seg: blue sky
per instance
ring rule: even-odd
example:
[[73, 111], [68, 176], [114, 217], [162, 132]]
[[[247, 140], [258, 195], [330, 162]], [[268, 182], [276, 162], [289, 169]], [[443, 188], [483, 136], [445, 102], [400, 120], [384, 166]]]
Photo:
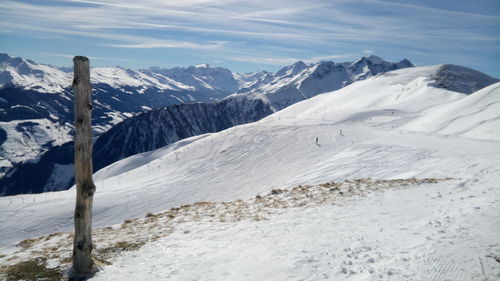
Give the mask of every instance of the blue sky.
[[248, 1], [232, 0], [74, 0], [21, 1], [2, 0], [0, 12], [0, 52], [32, 59], [39, 62], [63, 66], [71, 65], [71, 59], [75, 54], [88, 56], [94, 66], [118, 65], [131, 68], [184, 66], [206, 63], [229, 68], [234, 71], [247, 72], [262, 70], [274, 71], [298, 60], [313, 62], [322, 60], [351, 61], [364, 55], [375, 54], [391, 61], [397, 61], [406, 58], [418, 65], [449, 63], [464, 65], [500, 78], [500, 0], [473, 0], [469, 1], [451, 0], [434, 1], [426, 0], [413, 1], [393, 0], [327, 0], [323, 1], [299, 0]]

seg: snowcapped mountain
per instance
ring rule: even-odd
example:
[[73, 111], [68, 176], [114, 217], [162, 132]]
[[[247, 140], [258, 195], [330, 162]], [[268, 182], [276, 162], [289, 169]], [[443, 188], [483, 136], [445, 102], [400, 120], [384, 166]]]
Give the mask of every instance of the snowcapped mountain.
[[97, 166], [95, 170], [102, 168], [116, 161], [138, 153], [153, 150], [186, 138], [207, 133], [218, 132], [234, 126], [257, 121], [273, 113], [268, 105], [259, 100], [238, 99], [232, 98], [213, 103], [199, 103], [174, 105], [161, 110], [153, 110], [128, 119], [112, 128], [106, 133], [100, 136], [95, 143], [95, 147], [99, 147], [95, 154], [96, 160], [94, 162]]
[[[229, 98], [215, 103], [189, 103], [174, 105], [160, 109], [148, 111], [127, 119], [101, 134], [95, 142], [93, 152], [93, 167], [95, 171], [126, 157], [139, 153], [153, 150], [175, 142], [179, 140], [201, 134], [217, 132], [238, 125], [256, 121], [272, 113], [269, 105], [259, 100], [250, 100], [243, 98]], [[42, 154], [38, 161], [22, 163], [14, 165], [3, 178], [0, 178], [0, 195], [11, 195], [27, 193], [38, 193], [57, 190], [62, 190], [70, 188], [74, 181], [73, 165], [74, 151], [73, 140], [61, 145], [52, 147]]]
[[[223, 98], [236, 91], [230, 98], [237, 100], [241, 97], [261, 100], [269, 104], [274, 111], [324, 92], [338, 89], [354, 82], [364, 80], [391, 70], [412, 67], [408, 59], [397, 63], [388, 62], [375, 55], [344, 63], [324, 62], [308, 65], [300, 61], [285, 67], [273, 74], [265, 72], [238, 74], [223, 68], [204, 65], [168, 69], [154, 68], [139, 70], [126, 69], [119, 67], [100, 67], [91, 69], [91, 78], [93, 85], [93, 128], [97, 136], [123, 120], [150, 109], [180, 103], [198, 101], [209, 102]], [[70, 69], [38, 64], [30, 60], [15, 58], [2, 54], [0, 58], [0, 105], [0, 179], [5, 172], [12, 175], [25, 172], [34, 167], [32, 162], [41, 161], [40, 155], [54, 146], [61, 145], [71, 140], [73, 131], [72, 92], [69, 87], [72, 75]], [[445, 88], [465, 93], [470, 93], [498, 80], [476, 71], [455, 66], [445, 65], [439, 67], [430, 77], [434, 82], [432, 86]], [[53, 162], [54, 157], [53, 153], [48, 153], [42, 162], [48, 175], [62, 175], [67, 166], [65, 161]], [[63, 184], [54, 178], [41, 187], [41, 183], [14, 189], [36, 191], [57, 189], [68, 185], [67, 176], [60, 176], [64, 179]], [[58, 155], [67, 150], [59, 148], [54, 150]], [[10, 168], [17, 163], [16, 171]], [[129, 150], [141, 153], [145, 150]], [[50, 158], [53, 164], [47, 164]], [[26, 166], [21, 164], [30, 161]], [[120, 158], [109, 158], [115, 160]]]
[[[329, 278], [335, 280], [371, 279], [398, 280], [465, 279], [493, 279], [499, 273], [496, 260], [500, 247], [491, 243], [499, 217], [497, 210], [500, 174], [499, 158], [500, 82], [468, 94], [451, 90], [436, 82], [444, 70], [465, 74], [473, 72], [461, 66], [434, 66], [404, 68], [358, 81], [338, 90], [318, 95], [288, 107], [259, 121], [184, 139], [155, 150], [131, 156], [111, 164], [94, 174], [97, 190], [94, 197], [93, 225], [99, 238], [95, 240], [96, 251], [122, 241], [147, 243], [141, 248], [114, 259], [95, 276], [96, 280], [154, 278], [167, 275], [173, 279], [196, 279], [200, 277], [265, 280], [290, 278], [311, 279]], [[0, 244], [13, 248], [1, 261], [7, 264], [47, 252], [41, 246], [21, 255], [12, 245], [22, 239], [55, 232], [68, 231], [73, 228], [74, 190], [33, 195], [0, 197]], [[52, 246], [70, 235], [65, 233], [33, 240], [35, 245]], [[334, 202], [307, 208], [284, 200], [289, 197], [299, 198], [305, 205], [321, 201], [333, 193]], [[453, 80], [456, 75], [447, 75], [446, 85], [478, 85], [486, 81]], [[120, 137], [149, 138], [143, 131], [127, 133], [124, 128], [117, 131]], [[323, 194], [312, 193], [302, 197], [296, 190], [316, 190], [316, 185], [326, 187]], [[161, 117], [158, 112], [147, 116], [147, 123]], [[271, 278], [260, 275], [263, 270], [277, 272]], [[213, 272], [214, 260], [220, 263], [219, 271]], [[436, 264], [450, 269], [436, 272]], [[59, 260], [48, 257], [50, 264], [59, 264]], [[370, 181], [373, 190], [362, 189]], [[247, 218], [250, 211], [260, 215]], [[427, 179], [424, 183], [414, 184], [419, 179]], [[165, 211], [165, 217], [154, 214]], [[245, 219], [231, 220], [239, 215]], [[197, 267], [195, 272], [184, 269]], [[381, 188], [388, 181], [391, 186]]]
[[0, 53], [0, 87], [5, 87], [11, 85], [16, 85], [21, 86], [25, 89], [34, 90], [46, 93], [55, 93], [63, 91], [66, 88], [71, 85], [71, 78], [68, 72], [65, 72], [53, 66], [38, 64], [31, 60], [17, 57], [11, 57], [6, 54]]
[[240, 85], [239, 89], [243, 89], [249, 86], [262, 77], [265, 76], [270, 73], [266, 71], [262, 71], [258, 72], [240, 73], [233, 73], [234, 78], [239, 81], [240, 81]]
[[[12, 164], [35, 159], [43, 152], [53, 145], [59, 145], [70, 140], [73, 129], [73, 93], [70, 87], [73, 74], [71, 69], [39, 64], [27, 59], [11, 57], [5, 54], [0, 55], [0, 178]], [[103, 67], [91, 68], [91, 80], [93, 87], [93, 127], [96, 134], [100, 134], [119, 122], [138, 113], [155, 108], [187, 102], [209, 102], [219, 100], [236, 91], [240, 83], [228, 69], [205, 65], [193, 67], [168, 69], [153, 68], [146, 70], [134, 70], [117, 67]], [[246, 76], [244, 83], [251, 81], [253, 76]], [[166, 72], [173, 77], [165, 76]]]
[[[370, 77], [334, 91], [321, 94], [297, 103], [256, 122], [184, 139], [158, 149], [128, 157], [99, 170], [94, 176], [97, 189], [94, 197], [93, 222], [96, 250], [126, 242], [141, 243], [138, 250], [122, 254], [96, 273], [95, 280], [121, 279], [125, 280], [169, 278], [181, 280], [199, 279], [266, 280], [308, 279], [354, 280], [469, 280], [494, 279], [500, 273], [496, 259], [500, 252], [500, 247], [494, 243], [499, 217], [498, 207], [500, 172], [500, 137], [497, 130], [500, 118], [500, 82], [470, 93], [457, 92], [455, 87], [468, 91], [490, 80], [487, 76], [477, 76], [467, 68], [448, 65], [405, 68]], [[0, 245], [9, 246], [7, 254], [1, 261], [9, 264], [45, 253], [59, 241], [68, 240], [69, 232], [31, 240], [34, 246], [23, 252], [12, 246], [21, 239], [73, 229], [74, 190], [35, 195], [0, 197]], [[62, 264], [59, 258], [48, 256], [48, 264]], [[305, 203], [293, 205], [288, 196]], [[318, 187], [324, 187], [324, 194], [313, 193]], [[365, 189], [366, 183], [372, 184], [373, 192]], [[324, 203], [306, 208], [312, 201]], [[336, 199], [325, 203], [326, 194]], [[299, 190], [311, 190], [303, 197]]]
[[[336, 179], [351, 178], [354, 171], [341, 166], [347, 161], [358, 161], [354, 158], [346, 159], [352, 149], [362, 151], [371, 144], [370, 135], [384, 132], [385, 146], [395, 145], [385, 138], [398, 137], [404, 139], [425, 138], [418, 128], [412, 130], [414, 122], [418, 124], [427, 123], [421, 119], [442, 111], [450, 112], [450, 106], [455, 113], [443, 119], [440, 114], [432, 124], [443, 124], [460, 126], [465, 130], [447, 131], [435, 131], [432, 136], [441, 139], [471, 137], [481, 140], [500, 141], [498, 134], [493, 130], [498, 124], [499, 111], [495, 111], [500, 89], [498, 83], [468, 95], [435, 86], [435, 76], [444, 69], [442, 65], [407, 68], [372, 77], [352, 84], [339, 90], [319, 95], [286, 108], [255, 123], [238, 126], [225, 132], [191, 139], [182, 148], [177, 145], [169, 146], [153, 152], [129, 157], [96, 172], [96, 180], [102, 182], [120, 177], [122, 183], [134, 179], [132, 186], [141, 186], [140, 177], [149, 182], [154, 178], [153, 173], [145, 174], [143, 169], [159, 166], [158, 179], [164, 179], [173, 185], [186, 180], [184, 191], [191, 187], [190, 195], [196, 193], [197, 181], [201, 181], [217, 195], [231, 192], [230, 187], [237, 185], [243, 190], [263, 192], [274, 186], [288, 187], [308, 183], [314, 184], [328, 181], [334, 172]], [[402, 167], [378, 170], [378, 166], [355, 172], [357, 177], [367, 177], [376, 169], [378, 177], [420, 176], [427, 173], [427, 167], [420, 167], [414, 163], [409, 163]], [[381, 154], [392, 157], [390, 152], [406, 146], [401, 143]], [[185, 178], [172, 177], [181, 173], [184, 168], [198, 173], [187, 173]], [[446, 167], [433, 171], [431, 176], [444, 176]], [[158, 190], [170, 189], [158, 181]], [[475, 128], [482, 128], [475, 134], [465, 133]], [[134, 165], [134, 161], [148, 157], [155, 157], [147, 161], [139, 161]], [[167, 164], [177, 156], [176, 165]], [[457, 120], [455, 115], [462, 110], [462, 117]], [[210, 155], [199, 158], [195, 156], [201, 153]], [[488, 105], [492, 109], [479, 114]], [[319, 140], [318, 147], [314, 141], [317, 136]], [[215, 169], [201, 169], [207, 165]], [[217, 145], [215, 149], [212, 145], [211, 138]], [[116, 166], [123, 170], [117, 174]], [[210, 194], [204, 192], [199, 199]], [[358, 143], [353, 148], [351, 141]], [[328, 146], [328, 152], [321, 148]], [[235, 161], [244, 157], [245, 161]], [[111, 176], [105, 171], [113, 171]], [[460, 67], [461, 72], [468, 70]], [[149, 185], [152, 189], [157, 185]]]
[[[283, 79], [279, 84], [288, 84], [292, 77], [306, 68], [303, 62], [289, 66], [274, 74], [263, 72], [241, 74], [232, 72], [223, 68], [204, 65], [168, 69], [154, 68], [139, 70], [126, 69], [119, 67], [99, 67], [91, 69], [91, 81], [93, 85], [93, 101], [94, 105], [93, 116], [93, 126], [96, 136], [121, 121], [138, 113], [155, 108], [186, 102], [208, 102], [218, 100], [243, 88], [254, 87], [258, 84], [265, 88], [265, 83], [276, 83], [277, 76]], [[73, 131], [72, 92], [70, 88], [73, 74], [71, 68], [57, 67], [40, 64], [28, 59], [10, 57], [6, 54], [0, 54], [0, 150], [0, 178], [15, 163], [22, 163], [28, 161], [39, 161], [38, 157], [53, 145], [60, 145], [71, 140]], [[313, 91], [321, 91], [328, 88], [321, 88]], [[287, 97], [288, 103], [292, 102]]]
[[225, 97], [229, 93], [234, 93], [240, 88], [240, 81], [237, 80], [231, 71], [225, 68], [217, 67], [212, 67], [207, 64], [185, 67], [177, 67], [169, 69], [165, 69], [154, 67], [142, 71], [148, 74], [155, 75], [161, 75], [169, 77], [186, 85], [212, 93], [214, 95], [219, 95], [219, 98]]
[[[130, 156], [99, 170], [95, 175], [97, 185], [95, 222], [99, 225], [117, 222], [128, 217], [140, 216], [149, 211], [157, 211], [179, 204], [196, 201], [219, 200], [250, 196], [279, 186], [286, 188], [301, 184], [314, 184], [334, 180], [368, 177], [388, 178], [409, 177], [463, 177], [460, 169], [452, 172], [446, 164], [450, 157], [461, 163], [473, 163], [476, 156], [461, 148], [443, 158], [440, 151], [433, 150], [433, 144], [439, 145], [440, 150], [454, 150], [456, 146], [447, 147], [446, 142], [452, 139], [468, 147], [478, 146], [471, 150], [479, 154], [478, 148], [489, 147], [492, 153], [497, 150], [498, 136], [493, 129], [497, 124], [499, 111], [494, 110], [500, 96], [498, 83], [469, 95], [437, 87], [435, 78], [444, 66], [439, 66], [411, 67], [372, 77], [352, 84], [339, 90], [322, 94], [298, 103], [256, 122], [227, 129], [217, 133], [194, 136], [152, 151]], [[155, 111], [130, 119], [103, 138], [104, 144], [94, 145], [96, 151], [102, 146], [113, 155], [127, 155], [126, 143], [122, 138], [133, 137], [132, 147], [139, 151], [172, 133], [170, 126], [183, 123], [186, 116], [193, 117], [206, 109], [201, 105], [172, 106], [172, 112]], [[124, 201], [125, 192], [112, 192], [116, 189], [124, 190], [136, 200], [128, 203], [135, 206], [130, 214], [113, 213]], [[466, 131], [424, 130], [418, 124], [438, 124], [435, 128], [447, 128], [446, 124], [471, 128]], [[186, 130], [195, 133], [203, 131], [190, 128], [215, 126], [203, 118], [190, 123]], [[151, 120], [160, 124], [163, 116], [181, 123], [165, 124], [152, 131], [145, 130]], [[437, 113], [442, 112], [456, 112], [445, 118]], [[477, 115], [488, 103], [492, 109]], [[0, 230], [0, 235], [12, 231], [6, 226]], [[370, 163], [359, 168], [361, 157]], [[422, 140], [421, 146], [415, 147], [415, 139]], [[179, 135], [188, 136], [179, 127]], [[461, 113], [463, 117], [456, 119], [455, 113]], [[182, 115], [178, 115], [181, 108], [186, 108]], [[148, 186], [148, 192], [143, 191], [144, 186]], [[434, 116], [436, 120], [425, 119]], [[113, 142], [120, 142], [114, 148]], [[420, 157], [421, 152], [428, 156]]]
[[412, 63], [405, 59], [397, 63], [388, 62], [376, 56], [372, 55], [368, 57], [363, 57], [353, 62], [339, 63], [335, 63], [331, 61], [325, 61], [308, 65], [301, 61], [285, 67], [273, 74], [268, 73], [258, 78], [258, 80], [242, 89], [238, 93], [254, 98], [260, 98], [271, 104], [275, 110], [279, 110], [297, 102], [309, 98], [318, 94], [339, 89], [356, 81], [362, 80], [384, 72], [415, 66]]
[[[214, 67], [205, 64], [203, 65], [166, 69], [155, 67], [139, 70], [126, 69], [121, 67], [91, 67], [91, 81], [92, 85], [105, 84], [113, 88], [122, 89], [126, 92], [128, 87], [135, 88], [136, 92], [143, 93], [146, 89], [153, 88], [158, 90], [179, 92], [175, 96], [184, 101], [188, 93], [192, 95], [186, 100], [193, 101], [207, 101], [219, 99], [237, 91], [241, 83], [249, 82], [258, 77], [258, 73], [251, 75], [236, 75], [226, 68]], [[72, 68], [39, 64], [31, 60], [17, 57], [11, 57], [6, 54], [0, 54], [0, 88], [8, 86], [15, 86], [44, 93], [59, 93], [71, 87], [72, 75]]]
[[289, 66], [284, 67], [278, 71], [276, 72], [274, 76], [279, 77], [290, 77], [294, 76], [298, 74], [307, 68], [307, 66], [304, 62], [300, 61], [297, 62]]
[[402, 128], [414, 131], [419, 131], [436, 134], [468, 137], [493, 141], [500, 140], [500, 119], [495, 117], [500, 111], [500, 103], [498, 97], [500, 93], [500, 83], [495, 83], [461, 99], [425, 110], [420, 116], [403, 125]]
[[[403, 110], [415, 117], [419, 116], [420, 112], [428, 108], [432, 108], [440, 104], [447, 104], [458, 99], [462, 99], [483, 88], [498, 82], [499, 80], [468, 68], [454, 65], [436, 65], [407, 68], [384, 73], [363, 81], [359, 81], [337, 91], [318, 96], [313, 101], [306, 101], [291, 106], [285, 111], [279, 112], [274, 115], [286, 118], [288, 114], [294, 117], [306, 117], [316, 118], [320, 117], [326, 112], [331, 111], [354, 110], [359, 111], [368, 110], [372, 111], [379, 108], [391, 108], [395, 110]], [[462, 85], [458, 88], [452, 85]], [[324, 104], [320, 103], [324, 99]], [[335, 104], [334, 108], [330, 104]]]

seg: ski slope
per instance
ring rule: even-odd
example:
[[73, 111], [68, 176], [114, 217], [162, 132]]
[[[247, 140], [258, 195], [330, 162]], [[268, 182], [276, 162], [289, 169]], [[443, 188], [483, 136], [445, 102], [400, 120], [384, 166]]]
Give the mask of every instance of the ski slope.
[[474, 94], [445, 105], [431, 108], [422, 113], [421, 116], [404, 125], [405, 129], [449, 135], [458, 135], [473, 138], [493, 140], [500, 140], [500, 116], [497, 115], [500, 110], [499, 93], [500, 95], [500, 84], [496, 83], [480, 90]]
[[[327, 206], [302, 212], [298, 210], [288, 211], [262, 224], [243, 223], [235, 225], [195, 225], [193, 234], [181, 237], [176, 234], [146, 246], [138, 252], [123, 256], [116, 265], [96, 276], [106, 281], [106, 276], [143, 276], [146, 264], [136, 267], [137, 271], [120, 271], [122, 267], [141, 263], [136, 259], [147, 259], [149, 279], [156, 279], [171, 268], [172, 279], [239, 280], [270, 278], [279, 273], [277, 279], [300, 279], [371, 280], [370, 267], [385, 280], [400, 280], [410, 273], [421, 274], [406, 280], [456, 278], [466, 280], [481, 278], [479, 259], [490, 277], [498, 273], [498, 267], [484, 256], [500, 254], [498, 227], [494, 222], [499, 220], [500, 142], [498, 127], [500, 94], [500, 82], [470, 95], [433, 87], [433, 77], [439, 66], [402, 69], [355, 83], [340, 90], [320, 95], [289, 107], [258, 122], [239, 126], [214, 134], [207, 134], [186, 139], [160, 149], [126, 158], [95, 173], [97, 190], [94, 200], [94, 228], [118, 223], [128, 218], [141, 217], [145, 214], [199, 201], [224, 201], [253, 197], [276, 188], [289, 188], [300, 185], [361, 178], [386, 179], [409, 178], [455, 178], [449, 182], [377, 194], [338, 206]], [[0, 244], [7, 247], [22, 239], [53, 232], [72, 230], [74, 202], [74, 190], [37, 195], [0, 198]], [[363, 251], [363, 247], [374, 249], [359, 267], [349, 251]], [[251, 263], [246, 269], [238, 244], [253, 249], [243, 253], [248, 260], [263, 259], [262, 263]], [[317, 262], [317, 272], [330, 272], [327, 277], [317, 276], [305, 263], [311, 259]], [[330, 270], [324, 251], [333, 253], [340, 258]], [[175, 257], [176, 265], [167, 265], [158, 248]], [[219, 259], [228, 263], [218, 265], [219, 271], [209, 271], [212, 265], [205, 260]], [[290, 242], [282, 248], [270, 247], [278, 237]], [[280, 254], [285, 262], [267, 267]], [[200, 266], [200, 274], [189, 269], [196, 261]], [[260, 235], [264, 241], [257, 246], [254, 239]], [[371, 265], [370, 255], [377, 259], [377, 265]], [[427, 273], [419, 271], [420, 266], [426, 266]], [[339, 265], [345, 262], [346, 274]], [[231, 271], [232, 265], [242, 270]], [[454, 264], [456, 269], [445, 270]]]
[[210, 223], [188, 222], [176, 227], [173, 233], [154, 242], [150, 242], [137, 251], [124, 253], [109, 266], [98, 272], [92, 280], [285, 280], [445, 280], [495, 280], [500, 272], [498, 264], [493, 258], [499, 252], [493, 241], [498, 241], [499, 228], [493, 215], [488, 213], [493, 211], [483, 192], [491, 193], [496, 186], [482, 182], [475, 182], [481, 188], [472, 188], [469, 184], [457, 189], [456, 182], [415, 186], [399, 190], [392, 190], [309, 209], [292, 209], [278, 210], [263, 221], [243, 221], [235, 223]]

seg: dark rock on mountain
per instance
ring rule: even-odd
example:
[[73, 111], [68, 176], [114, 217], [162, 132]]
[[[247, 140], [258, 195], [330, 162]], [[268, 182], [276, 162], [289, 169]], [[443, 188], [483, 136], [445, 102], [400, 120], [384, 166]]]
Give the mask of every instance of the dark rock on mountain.
[[436, 74], [435, 79], [436, 81], [434, 85], [436, 87], [445, 88], [454, 91], [463, 93], [470, 94], [483, 88], [499, 81], [500, 80], [489, 76], [481, 72], [468, 68], [461, 66], [449, 64], [446, 64], [441, 66]]

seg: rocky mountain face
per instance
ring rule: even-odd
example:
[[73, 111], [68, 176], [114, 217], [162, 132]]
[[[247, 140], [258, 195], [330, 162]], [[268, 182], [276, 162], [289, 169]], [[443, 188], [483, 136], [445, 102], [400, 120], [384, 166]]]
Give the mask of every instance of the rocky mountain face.
[[475, 92], [499, 81], [499, 79], [494, 78], [487, 75], [481, 72], [468, 68], [456, 65], [449, 64], [445, 64], [440, 66], [433, 78], [435, 82], [433, 84], [434, 87], [443, 88], [454, 91], [469, 94]]
[[[256, 121], [272, 113], [269, 105], [258, 99], [251, 100], [243, 98], [229, 98], [222, 101], [211, 103], [189, 103], [174, 105], [162, 109], [152, 110], [127, 119], [101, 134], [94, 143], [93, 160], [95, 171], [126, 157], [139, 153], [153, 150], [175, 142], [182, 139], [201, 134], [220, 131], [237, 125]], [[39, 158], [38, 162], [26, 162], [15, 165], [0, 181], [0, 195], [11, 195], [23, 193], [38, 193], [48, 191], [67, 189], [73, 185], [73, 141], [57, 146], [52, 147]]]

